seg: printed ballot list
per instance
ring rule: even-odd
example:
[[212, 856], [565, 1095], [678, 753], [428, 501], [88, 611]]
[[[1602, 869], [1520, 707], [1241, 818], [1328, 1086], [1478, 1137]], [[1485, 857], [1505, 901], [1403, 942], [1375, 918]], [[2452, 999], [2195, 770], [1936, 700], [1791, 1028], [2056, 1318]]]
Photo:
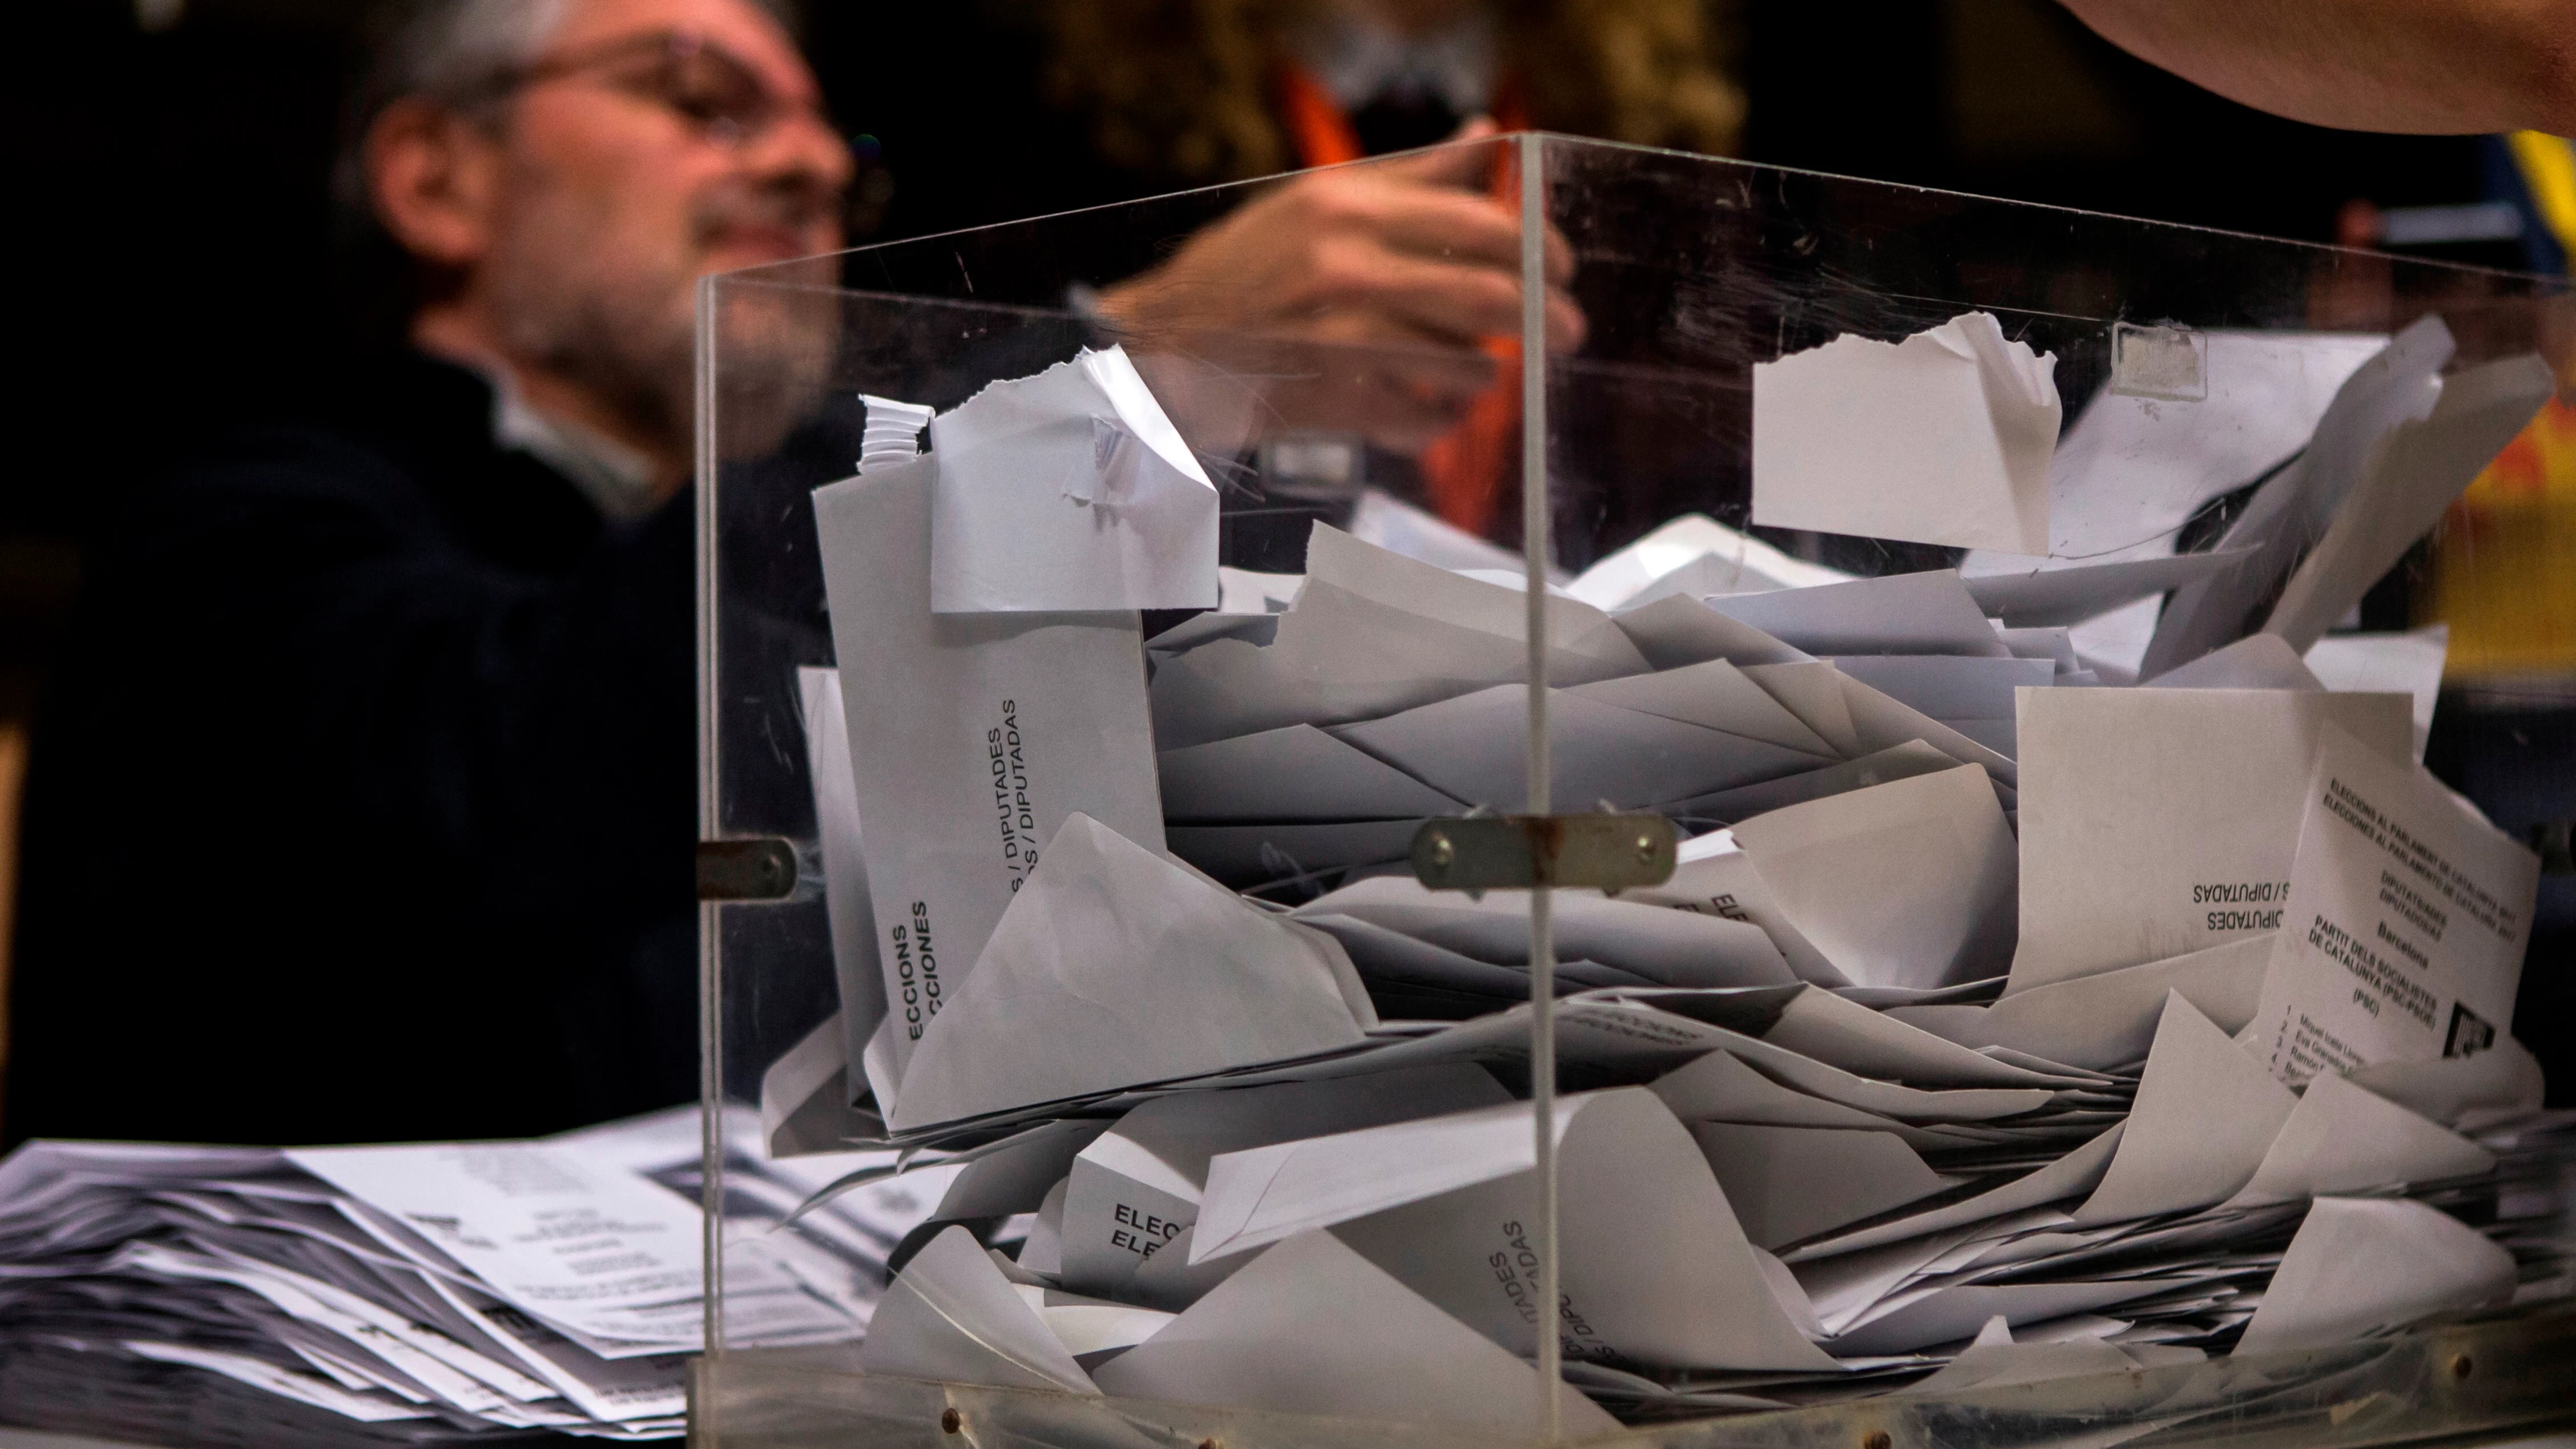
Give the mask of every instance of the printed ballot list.
[[2424, 770], [2374, 751], [2340, 729], [2326, 726], [2310, 780], [2280, 936], [2247, 1041], [2282, 1079], [2296, 1086], [2323, 1072], [2344, 1073], [2375, 1062], [2467, 1056], [2490, 1047], [2509, 1024], [2537, 886], [2539, 859], [2456, 802]]

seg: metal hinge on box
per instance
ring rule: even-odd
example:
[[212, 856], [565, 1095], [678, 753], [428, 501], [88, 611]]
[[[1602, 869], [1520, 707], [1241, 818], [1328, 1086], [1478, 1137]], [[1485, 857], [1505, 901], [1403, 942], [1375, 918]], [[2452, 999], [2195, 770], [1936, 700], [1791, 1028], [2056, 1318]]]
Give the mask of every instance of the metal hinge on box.
[[696, 853], [696, 890], [699, 901], [774, 901], [788, 898], [795, 891], [798, 875], [797, 855], [791, 842], [774, 836], [698, 842]]
[[1482, 894], [1485, 890], [1530, 888], [1537, 885], [1597, 888], [1607, 893], [1664, 883], [1675, 870], [1678, 835], [1672, 821], [1655, 813], [1602, 813], [1529, 816], [1480, 815], [1428, 821], [1415, 833], [1409, 859], [1416, 878], [1428, 888]]

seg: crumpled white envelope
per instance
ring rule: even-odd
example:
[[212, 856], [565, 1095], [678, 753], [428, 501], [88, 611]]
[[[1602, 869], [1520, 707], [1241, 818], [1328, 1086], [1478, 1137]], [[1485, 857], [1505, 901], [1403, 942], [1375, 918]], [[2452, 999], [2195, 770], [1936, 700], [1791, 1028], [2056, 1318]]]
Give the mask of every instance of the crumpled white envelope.
[[2063, 416], [2054, 376], [2055, 356], [2006, 339], [1992, 314], [1971, 312], [1893, 344], [1847, 333], [1819, 347], [1754, 366], [1753, 523], [1763, 525], [2037, 555], [2049, 554], [2049, 470]]
[[1218, 603], [1218, 497], [1214, 486], [1121, 347], [1083, 353], [1031, 377], [998, 382], [929, 423], [932, 452], [940, 460], [931, 513], [932, 603], [934, 613], [1103, 611], [1154, 608], [1214, 608]]

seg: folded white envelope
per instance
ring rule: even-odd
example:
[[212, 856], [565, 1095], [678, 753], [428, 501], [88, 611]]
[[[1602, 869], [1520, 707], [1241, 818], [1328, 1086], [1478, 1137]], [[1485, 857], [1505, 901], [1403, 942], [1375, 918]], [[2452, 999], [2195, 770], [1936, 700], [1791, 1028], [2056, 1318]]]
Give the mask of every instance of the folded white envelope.
[[2291, 1242], [2235, 1352], [2255, 1354], [2344, 1343], [2436, 1313], [2476, 1308], [2511, 1297], [2518, 1277], [2512, 1255], [2480, 1233], [2437, 1209], [2413, 1201], [2324, 1197], [2317, 1200]]
[[[1540, 1383], [1532, 1366], [1425, 1300], [1326, 1232], [1293, 1237], [1264, 1252], [1140, 1345], [1099, 1367], [1096, 1376], [1102, 1390], [1125, 1397], [1370, 1420], [1471, 1426], [1502, 1437], [1527, 1437], [1536, 1430]], [[1555, 1386], [1562, 1426], [1570, 1438], [1615, 1432], [1618, 1422], [1569, 1384]]]
[[905, 1130], [1110, 1090], [1358, 1046], [1377, 1021], [1344, 951], [1328, 936], [1261, 910], [1204, 877], [1078, 814], [1067, 819], [991, 937], [974, 970], [926, 1031], [906, 1072], [891, 1126]]

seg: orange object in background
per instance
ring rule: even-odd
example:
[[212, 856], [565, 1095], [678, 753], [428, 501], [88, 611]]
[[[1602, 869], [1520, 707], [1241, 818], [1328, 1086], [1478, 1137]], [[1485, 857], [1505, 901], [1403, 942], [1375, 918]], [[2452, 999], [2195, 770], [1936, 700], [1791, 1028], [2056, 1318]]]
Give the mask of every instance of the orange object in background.
[[2576, 408], [2554, 398], [2472, 483], [2451, 508], [2435, 541], [2431, 582], [2422, 622], [2446, 622], [2450, 628], [2446, 685], [2505, 685], [2576, 677]]
[[[1418, 459], [1431, 509], [1453, 525], [1480, 536], [1490, 536], [1497, 508], [1519, 444], [1521, 346], [1517, 336], [1483, 338], [1479, 346], [1496, 364], [1495, 382], [1472, 400], [1455, 428], [1426, 447]], [[1283, 64], [1274, 77], [1278, 103], [1301, 167], [1343, 164], [1365, 158], [1364, 150], [1347, 116], [1320, 84], [1300, 66]], [[1505, 81], [1491, 110], [1498, 129], [1507, 133], [1528, 128], [1516, 87]], [[1492, 193], [1507, 204], [1518, 198], [1517, 172], [1506, 154], [1496, 167]]]

